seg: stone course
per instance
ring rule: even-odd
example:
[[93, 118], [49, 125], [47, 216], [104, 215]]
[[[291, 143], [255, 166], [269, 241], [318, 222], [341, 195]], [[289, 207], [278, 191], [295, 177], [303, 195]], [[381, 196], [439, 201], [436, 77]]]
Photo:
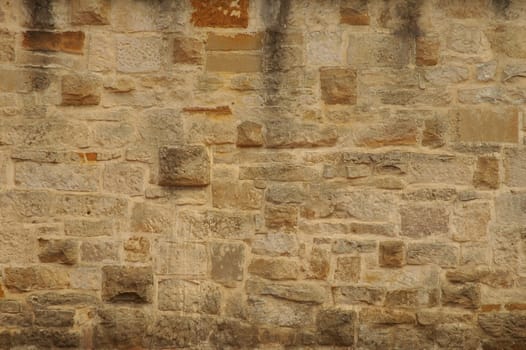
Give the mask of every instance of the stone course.
[[526, 335], [526, 1], [516, 0], [234, 0], [30, 0], [0, 1], [0, 349], [359, 349], [525, 349]]

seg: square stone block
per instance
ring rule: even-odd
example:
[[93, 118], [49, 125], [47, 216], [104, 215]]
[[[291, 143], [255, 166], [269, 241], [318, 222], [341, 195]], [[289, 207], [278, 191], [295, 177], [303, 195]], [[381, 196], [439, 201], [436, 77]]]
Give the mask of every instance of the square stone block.
[[210, 161], [208, 152], [204, 146], [194, 145], [176, 146], [161, 147], [159, 151], [159, 160], [160, 164], [159, 173], [159, 185], [164, 186], [207, 186], [210, 182]]

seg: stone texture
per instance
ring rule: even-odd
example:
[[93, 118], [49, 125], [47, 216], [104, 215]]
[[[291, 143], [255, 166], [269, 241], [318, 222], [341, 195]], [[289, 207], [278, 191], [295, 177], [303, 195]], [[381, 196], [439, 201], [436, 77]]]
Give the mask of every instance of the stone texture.
[[365, 34], [351, 34], [349, 37], [350, 44], [347, 52], [347, 59], [349, 64], [355, 66], [365, 66], [369, 65], [375, 67], [395, 67], [399, 68], [406, 65], [409, 61], [409, 49], [410, 45], [408, 41], [389, 34], [373, 33]]
[[437, 65], [438, 61], [438, 56], [440, 45], [438, 38], [434, 37], [429, 37], [421, 36], [416, 39], [416, 64], [419, 66], [432, 66]]
[[294, 260], [283, 258], [275, 258], [271, 259], [265, 258], [254, 258], [248, 267], [248, 272], [254, 275], [273, 280], [292, 280], [297, 279], [300, 271], [300, 267], [295, 259]]
[[79, 246], [78, 242], [71, 240], [65, 240], [45, 239], [41, 238], [38, 240], [39, 244], [39, 252], [38, 256], [40, 261], [46, 263], [59, 263], [68, 265], [72, 265], [78, 262], [79, 258]]
[[401, 208], [401, 215], [402, 225], [401, 229], [403, 235], [416, 238], [447, 233], [449, 229], [448, 227], [449, 223], [449, 216], [446, 210], [440, 207], [432, 207], [417, 205], [412, 205]]
[[405, 244], [401, 241], [384, 241], [380, 242], [379, 249], [379, 262], [380, 266], [391, 267], [402, 267], [405, 263]]
[[357, 317], [355, 311], [335, 308], [330, 309], [324, 309], [319, 312], [316, 317], [316, 327], [318, 335], [317, 342], [322, 345], [349, 346], [354, 345], [354, 330]]
[[61, 51], [66, 53], [79, 54], [83, 53], [85, 37], [85, 33], [79, 31], [75, 32], [71, 31], [67, 32], [34, 31], [28, 31], [23, 33], [23, 47], [29, 50], [42, 51], [49, 51], [54, 52]]
[[467, 142], [497, 142], [518, 143], [518, 119], [517, 110], [513, 108], [508, 108], [501, 111], [487, 110], [462, 109], [452, 111], [452, 117], [456, 123], [457, 137], [458, 141]]
[[264, 141], [262, 131], [262, 125], [254, 122], [246, 121], [237, 126], [237, 138], [236, 145], [242, 147], [255, 147], [262, 146]]
[[227, 284], [231, 284], [242, 280], [244, 275], [245, 247], [243, 244], [217, 243], [213, 243], [210, 248], [211, 252], [211, 260], [212, 266], [211, 275], [214, 280]]
[[69, 276], [66, 270], [56, 268], [40, 266], [33, 266], [31, 267], [9, 267], [4, 269], [3, 282], [8, 289], [13, 289], [19, 291], [26, 291], [46, 289], [64, 289], [69, 287]]
[[200, 282], [188, 281], [176, 279], [168, 279], [159, 282], [158, 289], [158, 297], [159, 309], [165, 311], [182, 311], [190, 313], [219, 314], [221, 303], [221, 293], [219, 288], [215, 285], [209, 282], [204, 281]]
[[71, 3], [71, 20], [73, 24], [77, 24], [84, 25], [82, 24], [95, 25], [101, 25], [109, 23], [109, 13], [111, 9], [111, 2], [106, 0], [72, 0]]
[[475, 187], [484, 190], [497, 189], [500, 184], [500, 176], [499, 161], [496, 157], [483, 156], [478, 158], [476, 172], [475, 170], [473, 181]]
[[159, 150], [160, 165], [159, 184], [163, 186], [205, 186], [209, 184], [210, 180], [210, 169], [208, 152], [204, 146], [174, 146], [172, 147], [164, 147]]
[[360, 276], [361, 264], [360, 257], [338, 257], [336, 263], [336, 268], [334, 274], [334, 279], [341, 282], [357, 282]]
[[102, 296], [103, 300], [113, 303], [150, 303], [152, 300], [153, 286], [153, 276], [151, 267], [134, 267], [112, 266], [105, 266], [102, 270], [103, 274], [102, 287]]
[[204, 3], [197, 0], [192, 0], [193, 11], [191, 20], [194, 25], [200, 27], [221, 27], [225, 28], [240, 27], [247, 27], [248, 23], [248, 0], [241, 0], [233, 3], [223, 0], [216, 0]]
[[451, 267], [458, 264], [458, 260], [459, 250], [457, 246], [447, 244], [435, 243], [410, 243], [407, 248], [407, 264], [428, 264], [430, 263], [439, 265], [445, 267]]
[[173, 43], [173, 59], [174, 63], [179, 64], [201, 64], [203, 61], [203, 43], [198, 40], [191, 38], [179, 37], [175, 37]]
[[357, 100], [356, 85], [356, 71], [351, 69], [341, 68], [322, 68], [320, 71], [320, 78], [322, 98], [325, 103], [330, 105], [339, 104], [349, 105], [356, 104]]
[[117, 39], [116, 53], [117, 67], [118, 71], [126, 73], [132, 73], [153, 72], [160, 69], [161, 61], [161, 40], [159, 36], [145, 37], [119, 36]]

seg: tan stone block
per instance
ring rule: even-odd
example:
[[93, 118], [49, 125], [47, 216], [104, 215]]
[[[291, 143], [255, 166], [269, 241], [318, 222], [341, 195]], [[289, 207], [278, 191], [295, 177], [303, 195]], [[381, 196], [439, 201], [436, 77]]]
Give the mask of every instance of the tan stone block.
[[495, 217], [498, 224], [508, 225], [509, 223], [513, 223], [517, 225], [526, 225], [526, 192], [513, 192], [511, 193], [503, 193], [497, 196], [495, 200]]
[[150, 242], [147, 238], [138, 236], [134, 236], [126, 240], [123, 245], [124, 246], [125, 260], [132, 262], [145, 262], [150, 260]]
[[416, 322], [416, 317], [414, 313], [400, 310], [384, 309], [373, 307], [369, 307], [361, 310], [360, 313], [360, 318], [361, 322], [381, 324], [403, 324], [407, 323], [411, 324]]
[[209, 184], [210, 180], [210, 161], [207, 149], [204, 146], [191, 145], [187, 146], [180, 146], [162, 147], [159, 151], [160, 164], [159, 177], [159, 184], [163, 186], [205, 186]]
[[170, 207], [153, 204], [149, 202], [141, 202], [134, 205], [132, 210], [131, 229], [134, 232], [163, 233], [165, 234], [173, 232], [174, 218], [175, 216]]
[[121, 35], [116, 38], [117, 42], [117, 51], [116, 55], [117, 63], [117, 70], [126, 73], [137, 73], [154, 72], [160, 69], [161, 63], [161, 49], [162, 41], [159, 36], [148, 36], [142, 37], [126, 35], [128, 36]]
[[30, 162], [22, 162], [15, 165], [15, 183], [19, 186], [30, 188], [43, 188], [60, 190], [65, 191], [77, 191], [82, 192], [97, 191], [99, 187], [98, 179], [100, 171], [99, 166], [87, 165], [55, 164], [42, 164]]
[[436, 264], [443, 267], [450, 267], [458, 265], [459, 248], [455, 245], [444, 243], [409, 243], [407, 247], [407, 259], [406, 257], [407, 264], [413, 265], [430, 264]]
[[255, 33], [245, 34], [243, 33], [231, 35], [221, 35], [214, 33], [208, 33], [206, 45], [206, 49], [212, 51], [235, 51], [256, 50], [260, 50], [263, 46], [263, 40], [264, 36], [263, 33]]
[[96, 219], [86, 219], [88, 220], [80, 219], [65, 219], [64, 222], [64, 231], [66, 235], [71, 236], [89, 237], [104, 236], [111, 236], [114, 231], [114, 226], [112, 220]]
[[442, 284], [442, 296], [441, 300], [443, 306], [453, 306], [460, 307], [468, 309], [477, 309], [480, 305], [481, 297], [481, 293], [480, 288], [477, 284], [469, 283], [459, 285], [451, 284]]
[[255, 220], [254, 215], [233, 211], [218, 210], [196, 211], [185, 210], [177, 212], [176, 221], [176, 226], [174, 238], [178, 240], [187, 239], [220, 238], [225, 239], [239, 239], [243, 240], [252, 238], [255, 233]]
[[251, 262], [248, 268], [248, 272], [254, 275], [273, 280], [295, 280], [299, 278], [300, 270], [300, 266], [297, 260], [293, 260], [288, 258], [254, 258]]
[[448, 48], [460, 54], [473, 55], [483, 55], [490, 52], [490, 42], [480, 27], [474, 26], [467, 26], [460, 24], [450, 25], [446, 40]]
[[344, 63], [342, 56], [342, 33], [339, 31], [316, 31], [307, 33], [305, 37], [306, 45], [306, 55], [307, 63], [311, 65], [324, 66], [340, 66]]
[[262, 146], [264, 142], [262, 130], [263, 126], [258, 123], [250, 121], [245, 121], [237, 126], [237, 136], [236, 145], [240, 147], [255, 147]]
[[85, 37], [84, 32], [76, 31], [78, 32], [59, 32], [37, 31], [28, 31], [23, 33], [23, 41], [22, 43], [23, 47], [29, 50], [42, 51], [60, 51], [68, 53], [79, 54], [83, 53]]
[[268, 234], [256, 235], [256, 237], [252, 243], [252, 254], [274, 256], [297, 256], [300, 248], [299, 243], [295, 235], [283, 233], [266, 233]]
[[322, 304], [327, 300], [329, 291], [327, 288], [308, 282], [296, 282], [288, 283], [266, 282], [259, 280], [251, 279], [246, 282], [246, 290], [249, 295], [255, 294], [262, 295], [268, 295], [292, 301], [317, 304]]
[[382, 288], [377, 287], [359, 286], [344, 286], [340, 287], [333, 287], [333, 291], [334, 299], [336, 304], [359, 304], [380, 305], [383, 301], [386, 291]]
[[506, 148], [504, 151], [504, 161], [503, 159], [505, 174], [505, 182], [507, 186], [514, 187], [526, 187], [526, 180], [524, 175], [524, 171], [526, 168], [526, 155], [523, 148]]
[[7, 31], [0, 31], [0, 62], [10, 62], [14, 61], [15, 57], [15, 35]]
[[316, 317], [317, 343], [323, 345], [345, 346], [349, 347], [354, 345], [354, 331], [357, 320], [356, 311], [333, 307], [331, 308], [322, 309], [317, 313]]
[[101, 241], [93, 242], [87, 241], [82, 243], [80, 250], [81, 256], [81, 260], [84, 262], [109, 262], [107, 263], [115, 262], [119, 260], [119, 244], [116, 242]]
[[348, 105], [356, 104], [357, 98], [357, 89], [356, 81], [357, 75], [355, 69], [337, 68], [320, 68], [320, 80], [322, 96], [323, 101], [327, 104], [344, 104]]
[[438, 63], [439, 55], [440, 43], [437, 37], [431, 37], [419, 36], [416, 40], [416, 65], [421, 66], [433, 66]]
[[403, 307], [410, 308], [432, 306], [436, 306], [438, 299], [438, 295], [439, 291], [435, 290], [431, 291], [418, 289], [403, 289], [401, 290], [395, 290], [387, 292], [385, 298], [385, 306], [393, 308], [399, 308]]
[[73, 24], [84, 25], [92, 25], [109, 24], [109, 13], [111, 9], [111, 2], [108, 0], [74, 0], [70, 2], [71, 10], [71, 21]]
[[266, 147], [275, 148], [317, 147], [331, 146], [336, 144], [338, 137], [338, 133], [336, 128], [332, 126], [321, 126], [317, 124], [299, 123], [293, 120], [281, 119], [271, 119], [265, 123], [266, 131], [264, 138]]
[[105, 71], [114, 69], [116, 62], [116, 42], [114, 37], [106, 32], [93, 32], [89, 34], [88, 70], [93, 71]]
[[163, 242], [159, 242], [155, 247], [153, 254], [156, 265], [156, 272], [162, 274], [173, 274], [194, 277], [201, 277], [206, 276], [208, 269], [208, 254], [205, 245], [198, 243], [185, 243]]
[[141, 195], [144, 193], [145, 171], [142, 167], [123, 163], [106, 165], [103, 172], [103, 189], [108, 192], [126, 194], [133, 196]]
[[193, 10], [191, 21], [196, 27], [212, 27], [233, 28], [237, 27], [246, 28], [248, 24], [248, 0], [242, 0], [234, 2], [226, 0], [216, 0], [203, 2], [198, 0], [192, 0], [191, 2]]
[[419, 136], [418, 123], [414, 118], [406, 118], [402, 117], [376, 123], [369, 123], [361, 125], [356, 125], [354, 135], [356, 145], [368, 147], [378, 147], [404, 145], [415, 145]]
[[500, 178], [499, 161], [497, 158], [490, 156], [482, 156], [478, 158], [473, 180], [474, 185], [476, 188], [485, 190], [496, 189], [500, 186]]
[[13, 289], [22, 292], [33, 290], [50, 289], [67, 289], [70, 285], [70, 279], [69, 272], [63, 269], [44, 266], [30, 266], [28, 267], [6, 267], [3, 276], [3, 284], [9, 289]]
[[265, 225], [270, 229], [274, 229], [287, 231], [293, 231], [297, 228], [298, 220], [298, 208], [293, 206], [281, 205], [276, 205], [266, 204], [265, 209]]
[[369, 14], [367, 1], [359, 0], [357, 1], [352, 1], [349, 3], [345, 3], [341, 4], [340, 13], [340, 24], [357, 25], [370, 25], [370, 18]]
[[97, 105], [100, 103], [102, 83], [102, 79], [94, 74], [87, 74], [83, 75], [79, 74], [70, 74], [62, 77], [62, 105]]
[[332, 252], [336, 254], [346, 254], [367, 253], [371, 253], [376, 251], [377, 246], [376, 241], [372, 240], [366, 240], [344, 239], [335, 239], [332, 244]]
[[370, 66], [385, 67], [392, 67], [399, 68], [404, 66], [409, 63], [410, 55], [410, 42], [392, 34], [374, 33], [354, 33], [349, 36], [349, 47], [347, 53], [347, 57], [348, 63], [354, 67]]
[[218, 314], [221, 307], [221, 292], [218, 286], [208, 281], [189, 281], [177, 279], [167, 279], [158, 282], [158, 296], [159, 310], [168, 311], [183, 311], [189, 313]]
[[491, 209], [489, 203], [479, 203], [475, 202], [471, 203], [462, 203], [455, 209], [452, 221], [454, 229], [453, 230], [453, 240], [460, 242], [471, 241], [486, 241], [488, 238], [488, 225], [491, 219]]
[[[12, 224], [4, 225], [0, 228], [0, 262], [6, 264], [30, 263], [35, 262], [36, 258], [35, 252], [38, 251], [37, 239], [35, 236], [36, 232], [18, 225]], [[35, 203], [33, 204], [37, 205], [39, 204]], [[10, 217], [13, 219], [16, 217]]]
[[334, 278], [336, 281], [347, 282], [357, 282], [360, 277], [361, 265], [361, 261], [360, 257], [338, 257], [336, 261], [336, 266], [334, 274]]
[[323, 280], [327, 279], [330, 271], [330, 266], [331, 254], [329, 250], [324, 248], [315, 246], [312, 249], [308, 262], [308, 270], [307, 272], [309, 277], [314, 279]]
[[262, 58], [260, 54], [256, 53], [236, 53], [222, 52], [216, 51], [218, 52], [208, 52], [206, 59], [206, 69], [210, 72], [220, 72], [241, 73], [260, 72], [262, 65]]
[[509, 107], [501, 110], [475, 109], [459, 109], [451, 111], [451, 116], [456, 127], [457, 140], [463, 142], [501, 142], [518, 143], [518, 137], [519, 126], [518, 117], [518, 112], [516, 108]]
[[70, 265], [77, 263], [79, 259], [79, 243], [72, 240], [50, 239], [39, 238], [38, 242], [39, 244], [39, 252], [38, 256], [40, 261], [46, 263], [59, 263], [63, 264]]
[[241, 243], [211, 243], [210, 247], [212, 268], [211, 273], [212, 278], [217, 281], [229, 285], [239, 281], [242, 281], [244, 276], [245, 252], [245, 246]]
[[105, 266], [101, 269], [103, 274], [102, 281], [102, 299], [109, 302], [116, 303], [151, 303], [153, 296], [153, 275], [151, 267], [112, 266]]
[[391, 267], [400, 267], [405, 265], [405, 247], [404, 242], [400, 241], [381, 241], [379, 247], [379, 262], [380, 266]]
[[282, 181], [311, 181], [320, 178], [317, 168], [299, 165], [293, 165], [269, 164], [266, 166], [241, 166], [239, 178], [241, 180], [259, 180]]
[[423, 237], [431, 235], [435, 235], [444, 234], [449, 232], [449, 215], [445, 207], [440, 206], [436, 207], [432, 207], [423, 205], [410, 205], [406, 206], [403, 206], [400, 211], [401, 217], [401, 232], [403, 236], [418, 237]]
[[203, 60], [203, 43], [199, 40], [191, 38], [183, 37], [175, 37], [173, 43], [173, 59], [174, 63], [179, 64], [202, 64]]
[[262, 191], [255, 188], [253, 182], [232, 182], [234, 181], [221, 182], [217, 181], [212, 183], [212, 200], [214, 208], [228, 208], [251, 209], [259, 209], [262, 203], [263, 195]]
[[[470, 73], [469, 69], [465, 67], [452, 65], [443, 65], [432, 68], [426, 69], [424, 74], [425, 80], [434, 85], [438, 85], [447, 86], [452, 84], [456, 84], [468, 80]], [[459, 101], [461, 98], [459, 96]]]
[[495, 30], [495, 31], [489, 34], [491, 37], [492, 47], [498, 52], [503, 53], [509, 57], [516, 58], [526, 58], [526, 50], [521, 43], [522, 43], [523, 39], [526, 34], [526, 27], [517, 25], [499, 25]]

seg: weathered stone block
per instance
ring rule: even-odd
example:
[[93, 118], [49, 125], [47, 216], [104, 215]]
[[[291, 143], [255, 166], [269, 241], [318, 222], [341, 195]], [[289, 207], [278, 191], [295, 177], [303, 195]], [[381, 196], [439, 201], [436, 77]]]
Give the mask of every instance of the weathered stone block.
[[456, 126], [456, 130], [457, 140], [463, 142], [495, 142], [518, 143], [518, 137], [519, 126], [518, 117], [518, 110], [512, 107], [509, 107], [498, 110], [462, 109], [452, 110], [451, 116]]
[[234, 182], [229, 180], [228, 182], [216, 182], [212, 183], [212, 199], [214, 207], [219, 208], [236, 208], [245, 210], [248, 209], [257, 209], [261, 207], [263, 195], [262, 191], [254, 187], [253, 182]]
[[478, 158], [476, 168], [473, 179], [474, 186], [479, 189], [485, 190], [498, 189], [500, 182], [499, 160], [497, 158], [490, 156], [482, 156]]
[[443, 284], [442, 287], [442, 298], [441, 296], [442, 305], [449, 306], [455, 306], [470, 309], [475, 309], [479, 307], [481, 298], [480, 286], [476, 284], [470, 283], [458, 285], [452, 284]]
[[258, 280], [248, 280], [246, 284], [246, 290], [248, 294], [270, 295], [282, 299], [286, 299], [292, 301], [308, 303], [321, 304], [327, 300], [328, 296], [328, 289], [313, 283], [303, 283], [299, 282], [287, 283], [265, 282]]
[[321, 247], [313, 247], [308, 261], [308, 273], [309, 277], [314, 279], [323, 280], [327, 279], [330, 271], [330, 251]]
[[237, 126], [237, 136], [236, 145], [240, 147], [255, 147], [262, 146], [264, 142], [262, 130], [263, 126], [258, 123], [250, 121], [246, 121]]
[[459, 247], [450, 244], [438, 243], [409, 243], [407, 249], [407, 264], [414, 264], [418, 265], [423, 264], [436, 264], [443, 267], [449, 267], [456, 266], [458, 263]]
[[317, 340], [318, 344], [324, 345], [345, 346], [354, 346], [354, 331], [356, 326], [355, 324], [357, 319], [356, 312], [352, 310], [341, 309], [337, 308], [332, 308], [328, 309], [323, 309], [319, 311], [316, 317]]
[[102, 269], [103, 274], [102, 285], [102, 296], [103, 300], [114, 303], [151, 303], [153, 290], [153, 275], [151, 267], [112, 266], [104, 266]]
[[377, 305], [381, 304], [383, 300], [386, 293], [384, 289], [379, 287], [357, 286], [343, 286], [341, 287], [334, 287], [333, 290], [334, 299], [336, 304], [366, 304]]
[[204, 146], [171, 146], [167, 147], [161, 147], [159, 151], [160, 166], [159, 169], [159, 185], [166, 186], [207, 186], [210, 182], [210, 160], [208, 152]]
[[158, 301], [159, 309], [165, 311], [182, 311], [190, 313], [219, 314], [221, 303], [221, 292], [218, 286], [206, 281], [189, 281], [177, 279], [167, 279], [159, 282], [158, 289]]
[[102, 83], [102, 79], [98, 76], [93, 74], [88, 74], [84, 75], [78, 74], [70, 74], [62, 77], [62, 105], [71, 105], [75, 106], [80, 105], [97, 105], [100, 103]]
[[360, 277], [361, 265], [361, 261], [360, 257], [338, 257], [336, 261], [336, 268], [334, 274], [334, 279], [341, 282], [357, 282]]
[[331, 126], [322, 126], [315, 124], [299, 123], [289, 119], [272, 119], [265, 123], [266, 129], [265, 138], [265, 145], [270, 148], [286, 148], [309, 147], [316, 147], [331, 146], [335, 144], [338, 137], [338, 133], [335, 127]]
[[237, 27], [246, 28], [248, 24], [248, 0], [242, 0], [234, 2], [231, 2], [227, 0], [216, 0], [204, 2], [197, 0], [192, 0], [193, 11], [191, 20], [194, 25], [198, 27], [212, 27], [233, 28]]
[[97, 322], [94, 327], [93, 332], [93, 346], [100, 349], [121, 348], [131, 348], [139, 346], [148, 346], [148, 325], [153, 323], [153, 318], [146, 313], [143, 309], [137, 308], [113, 308], [99, 308], [97, 311]]
[[347, 53], [348, 63], [353, 66], [363, 66], [392, 67], [399, 68], [404, 66], [409, 63], [410, 53], [411, 53], [409, 40], [391, 34], [373, 33], [365, 33], [355, 34], [354, 33], [349, 36], [349, 47]]
[[255, 324], [259, 324], [286, 327], [306, 327], [312, 323], [312, 305], [299, 303], [281, 299], [268, 297], [257, 297], [253, 296], [248, 298], [248, 319]]
[[74, 325], [74, 321], [75, 311], [65, 310], [35, 310], [35, 324], [42, 327], [71, 327]]
[[99, 166], [85, 165], [59, 164], [42, 164], [30, 162], [22, 162], [15, 165], [15, 184], [30, 188], [40, 188], [55, 189], [65, 191], [72, 191], [85, 192], [98, 190], [98, 178], [100, 170]]
[[9, 267], [5, 268], [3, 276], [3, 284], [9, 289], [17, 290], [23, 292], [32, 290], [51, 289], [67, 289], [70, 285], [70, 279], [68, 271], [61, 269], [44, 266], [32, 266], [28, 267]]
[[336, 254], [346, 254], [367, 253], [371, 253], [376, 251], [377, 246], [376, 241], [372, 240], [365, 240], [343, 239], [336, 239], [332, 244], [332, 252]]
[[273, 280], [294, 280], [299, 278], [300, 270], [300, 266], [297, 260], [294, 260], [286, 258], [253, 258], [248, 268], [248, 272], [254, 275]]
[[265, 209], [265, 224], [269, 229], [284, 230], [288, 232], [293, 231], [297, 227], [298, 219], [298, 208], [293, 206], [283, 205], [276, 205], [266, 204]]
[[39, 245], [40, 251], [38, 255], [40, 261], [46, 263], [59, 263], [63, 264], [70, 265], [77, 263], [79, 258], [79, 243], [75, 241], [71, 240], [47, 239], [40, 238], [38, 241]]
[[256, 72], [260, 72], [262, 68], [262, 58], [260, 54], [251, 52], [235, 53], [215, 51], [207, 52], [206, 63], [206, 67], [207, 71], [212, 72], [246, 73]]
[[504, 24], [506, 25], [501, 25], [496, 28], [494, 33], [490, 33], [491, 37], [492, 47], [498, 52], [503, 53], [509, 57], [516, 58], [526, 58], [526, 49], [521, 45], [522, 39], [526, 33], [526, 27], [522, 26], [514, 25], [508, 25]]
[[252, 243], [252, 254], [275, 256], [296, 256], [299, 252], [299, 243], [295, 235], [283, 233], [269, 233], [262, 235], [256, 235], [256, 237]]
[[360, 321], [365, 323], [388, 324], [414, 324], [416, 320], [416, 316], [413, 312], [391, 309], [385, 309], [374, 307], [369, 307], [367, 308], [363, 308], [360, 313]]
[[108, 0], [74, 0], [70, 2], [71, 10], [71, 23], [79, 25], [94, 25], [109, 24], [109, 15], [111, 8], [111, 2]]
[[460, 242], [471, 241], [486, 241], [488, 238], [488, 227], [491, 217], [491, 209], [488, 203], [463, 203], [456, 208], [453, 217], [453, 239]]
[[132, 211], [131, 228], [133, 232], [165, 233], [173, 233], [174, 215], [169, 207], [152, 204], [148, 202], [142, 202], [134, 204]]
[[341, 50], [342, 42], [342, 33], [337, 31], [333, 32], [315, 31], [307, 34], [305, 38], [306, 42], [306, 54], [308, 64], [322, 66], [335, 66], [342, 65], [343, 62]]
[[[505, 182], [508, 186], [513, 187], [526, 187], [526, 180], [524, 174], [526, 167], [526, 154], [525, 149], [521, 147], [522, 148], [506, 148], [504, 151], [504, 160], [503, 160], [505, 172]], [[498, 162], [496, 166], [496, 171], [498, 171]], [[498, 175], [497, 180], [498, 182]]]
[[147, 238], [138, 236], [134, 236], [125, 241], [123, 245], [124, 248], [125, 258], [126, 261], [135, 262], [147, 262], [150, 258], [150, 242]]
[[117, 51], [116, 55], [117, 63], [117, 70], [126, 73], [136, 73], [153, 72], [160, 69], [161, 61], [161, 48], [162, 42], [159, 36], [141, 37], [129, 36], [121, 36], [117, 37]]
[[320, 68], [320, 79], [322, 98], [325, 103], [332, 105], [338, 104], [351, 105], [356, 104], [357, 100], [356, 82], [357, 76], [356, 71], [352, 69], [340, 68]]
[[235, 51], [256, 50], [260, 50], [263, 46], [264, 33], [239, 34], [231, 35], [223, 35], [212, 33], [208, 33], [206, 45], [206, 49], [212, 51]]
[[126, 194], [134, 196], [144, 194], [145, 171], [142, 167], [125, 164], [109, 164], [105, 166], [103, 174], [103, 188], [109, 192]]
[[84, 32], [72, 32], [74, 31], [66, 32], [33, 31], [28, 31], [23, 33], [23, 47], [30, 50], [41, 51], [50, 51], [54, 52], [59, 51], [76, 54], [83, 54], [85, 36]]
[[419, 66], [433, 66], [438, 63], [440, 43], [437, 37], [431, 37], [419, 36], [416, 40], [416, 64]]
[[108, 236], [112, 235], [113, 231], [113, 224], [111, 220], [80, 220], [70, 219], [64, 221], [64, 231], [66, 235], [71, 236], [89, 237], [102, 236]]
[[208, 254], [206, 248], [203, 244], [195, 243], [183, 243], [159, 242], [154, 251], [154, 257], [156, 265], [156, 272], [162, 274], [174, 274], [186, 276], [201, 277], [205, 276], [208, 270]]
[[0, 62], [12, 62], [15, 57], [15, 34], [5, 31], [0, 31]]
[[348, 3], [341, 4], [340, 13], [340, 23], [344, 24], [355, 25], [370, 25], [370, 17], [368, 11], [368, 6], [367, 1], [359, 0]]
[[380, 266], [391, 267], [402, 267], [405, 263], [405, 247], [404, 242], [400, 241], [381, 241], [379, 247], [379, 262]]
[[444, 207], [434, 207], [419, 205], [409, 205], [407, 206], [403, 206], [400, 211], [401, 217], [401, 227], [402, 235], [413, 237], [423, 237], [431, 235], [437, 235], [447, 233], [449, 230], [449, 215], [447, 211]]
[[179, 64], [190, 64], [197, 65], [202, 64], [203, 60], [203, 43], [197, 39], [182, 37], [175, 37], [173, 43], [173, 59], [174, 63]]
[[84, 262], [115, 262], [119, 260], [119, 245], [115, 242], [110, 242], [98, 241], [96, 242], [83, 242], [80, 249], [81, 255], [81, 260]]
[[227, 284], [231, 284], [243, 280], [244, 273], [245, 251], [245, 246], [241, 243], [211, 243], [210, 247], [211, 255], [211, 264], [212, 266], [211, 275], [214, 280]]

